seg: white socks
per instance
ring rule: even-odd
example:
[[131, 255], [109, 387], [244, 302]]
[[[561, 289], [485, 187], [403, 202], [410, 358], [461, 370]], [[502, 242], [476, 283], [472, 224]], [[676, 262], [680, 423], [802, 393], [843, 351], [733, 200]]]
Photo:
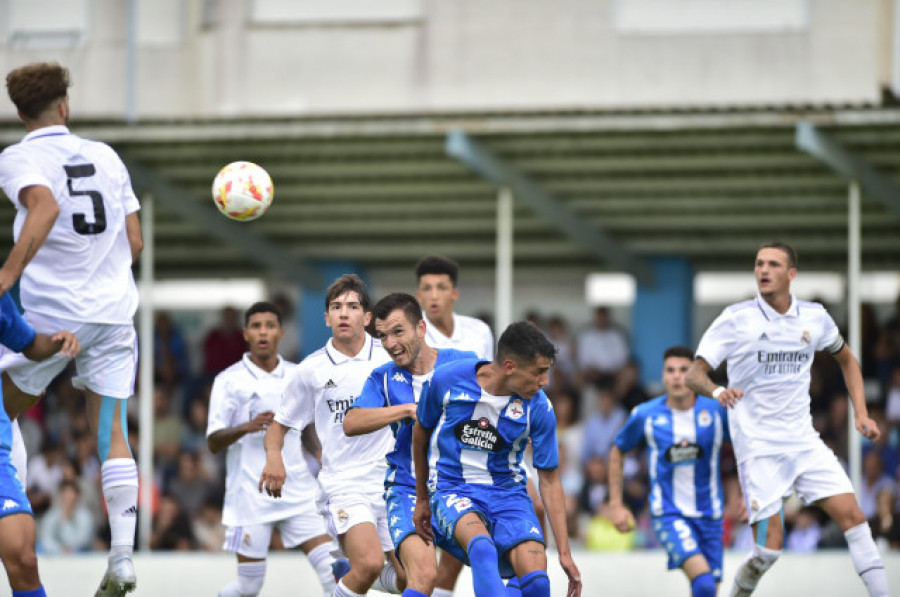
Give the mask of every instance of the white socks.
[[432, 597], [452, 597], [454, 591], [435, 587], [432, 593]]
[[380, 591], [395, 594], [401, 594], [397, 584], [397, 573], [395, 568], [390, 562], [386, 562], [379, 576], [374, 582], [371, 588]]
[[849, 529], [844, 533], [855, 569], [865, 584], [870, 597], [889, 597], [887, 577], [881, 557], [873, 538], [868, 523], [863, 523]]
[[333, 594], [336, 586], [331, 566], [334, 561], [330, 551], [335, 547], [331, 541], [320, 545], [311, 550], [307, 555], [307, 559], [316, 571], [320, 583], [323, 589], [323, 596], [328, 597]]
[[754, 591], [761, 577], [775, 562], [781, 554], [781, 550], [775, 550], [757, 545], [754, 545], [753, 549], [745, 558], [737, 571], [729, 597], [747, 597]]
[[125, 547], [128, 556], [133, 551], [137, 513], [138, 478], [136, 465], [134, 459], [117, 458], [108, 460], [101, 466], [102, 485], [108, 513], [111, 532], [111, 547]]
[[333, 593], [333, 597], [365, 597], [364, 594], [360, 594], [352, 591], [344, 585], [343, 580], [341, 580], [337, 585]]

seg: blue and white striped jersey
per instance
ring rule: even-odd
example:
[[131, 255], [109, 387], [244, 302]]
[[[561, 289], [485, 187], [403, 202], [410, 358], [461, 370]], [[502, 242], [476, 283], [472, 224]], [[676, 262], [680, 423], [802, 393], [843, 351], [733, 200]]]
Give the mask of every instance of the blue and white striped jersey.
[[616, 446], [625, 453], [634, 448], [642, 441], [646, 441], [651, 488], [649, 499], [651, 516], [675, 514], [691, 518], [721, 519], [723, 513], [724, 501], [719, 465], [722, 442], [730, 440], [725, 409], [716, 400], [700, 395], [693, 407], [685, 411], [675, 410], [666, 405], [667, 394], [636, 406], [615, 439]]
[[558, 468], [558, 449], [555, 429], [556, 421], [551, 403], [542, 390], [529, 399], [518, 396], [494, 396], [483, 390], [477, 383], [476, 372], [479, 362], [475, 359], [462, 359], [436, 368], [432, 379], [423, 390], [417, 411], [418, 420], [425, 427], [433, 430], [429, 452], [430, 488], [444, 491], [463, 484], [481, 484], [504, 488], [518, 488], [524, 491], [526, 475], [521, 463], [524, 450], [531, 438], [534, 468], [546, 470]]
[[[376, 408], [413, 403], [418, 403], [423, 386], [431, 377], [434, 370], [420, 376], [414, 376], [407, 370], [390, 361], [374, 370], [367, 380], [360, 395], [349, 408]], [[393, 422], [391, 428], [396, 441], [394, 449], [387, 454], [388, 468], [385, 480], [386, 485], [400, 484], [415, 487], [415, 476], [412, 454], [412, 439], [413, 419]], [[471, 359], [476, 357], [475, 353], [450, 349], [439, 349], [435, 367], [460, 359]]]

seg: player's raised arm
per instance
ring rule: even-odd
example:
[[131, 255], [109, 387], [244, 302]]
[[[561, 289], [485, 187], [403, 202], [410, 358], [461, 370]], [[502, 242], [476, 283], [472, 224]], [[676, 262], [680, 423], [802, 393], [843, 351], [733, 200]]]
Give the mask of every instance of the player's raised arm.
[[214, 432], [207, 437], [207, 442], [209, 450], [214, 454], [223, 450], [247, 434], [267, 430], [274, 420], [274, 411], [263, 411], [258, 414], [252, 419], [241, 424]]
[[343, 426], [344, 433], [348, 436], [355, 436], [373, 432], [383, 428], [397, 421], [409, 418], [415, 419], [416, 403], [388, 405], [384, 392], [383, 371], [379, 369], [371, 374], [364, 385], [362, 393], [356, 399], [344, 415]]
[[259, 485], [260, 493], [265, 489], [268, 495], [276, 498], [281, 497], [281, 490], [285, 482], [286, 474], [282, 454], [284, 443], [284, 438], [290, 427], [275, 421], [267, 428], [264, 440], [266, 455], [266, 463], [261, 474]]
[[740, 388], [719, 386], [710, 378], [709, 373], [712, 369], [709, 363], [703, 358], [698, 356], [691, 364], [686, 377], [685, 382], [690, 390], [699, 395], [709, 396], [717, 400], [725, 407], [733, 407], [743, 396], [743, 392]]

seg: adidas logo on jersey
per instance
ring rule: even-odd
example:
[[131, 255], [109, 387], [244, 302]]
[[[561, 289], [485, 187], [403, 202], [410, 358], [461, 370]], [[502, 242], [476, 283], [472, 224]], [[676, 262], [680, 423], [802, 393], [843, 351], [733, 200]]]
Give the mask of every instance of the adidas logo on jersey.
[[324, 384], [324, 389], [328, 389], [338, 387], [332, 379], [330, 379]]
[[407, 379], [403, 374], [398, 371], [393, 375], [392, 380], [398, 382], [409, 383]]
[[768, 336], [764, 331], [759, 338], [760, 341], [769, 341], [769, 337]]
[[137, 514], [137, 510], [136, 505], [132, 505], [122, 513], [122, 516], [136, 516]]
[[5, 499], [2, 506], [2, 510], [5, 511], [10, 509], [19, 507], [19, 503], [14, 500], [10, 499]]

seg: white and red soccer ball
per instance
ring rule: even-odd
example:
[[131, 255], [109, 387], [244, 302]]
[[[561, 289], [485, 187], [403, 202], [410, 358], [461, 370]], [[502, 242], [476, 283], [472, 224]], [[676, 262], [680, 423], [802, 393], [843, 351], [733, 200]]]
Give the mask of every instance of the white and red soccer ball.
[[264, 214], [270, 206], [273, 198], [273, 183], [267, 171], [255, 163], [244, 161], [237, 161], [224, 166], [219, 172], [213, 181], [212, 190], [213, 199], [220, 212], [229, 218], [238, 221], [250, 221], [258, 218]]

